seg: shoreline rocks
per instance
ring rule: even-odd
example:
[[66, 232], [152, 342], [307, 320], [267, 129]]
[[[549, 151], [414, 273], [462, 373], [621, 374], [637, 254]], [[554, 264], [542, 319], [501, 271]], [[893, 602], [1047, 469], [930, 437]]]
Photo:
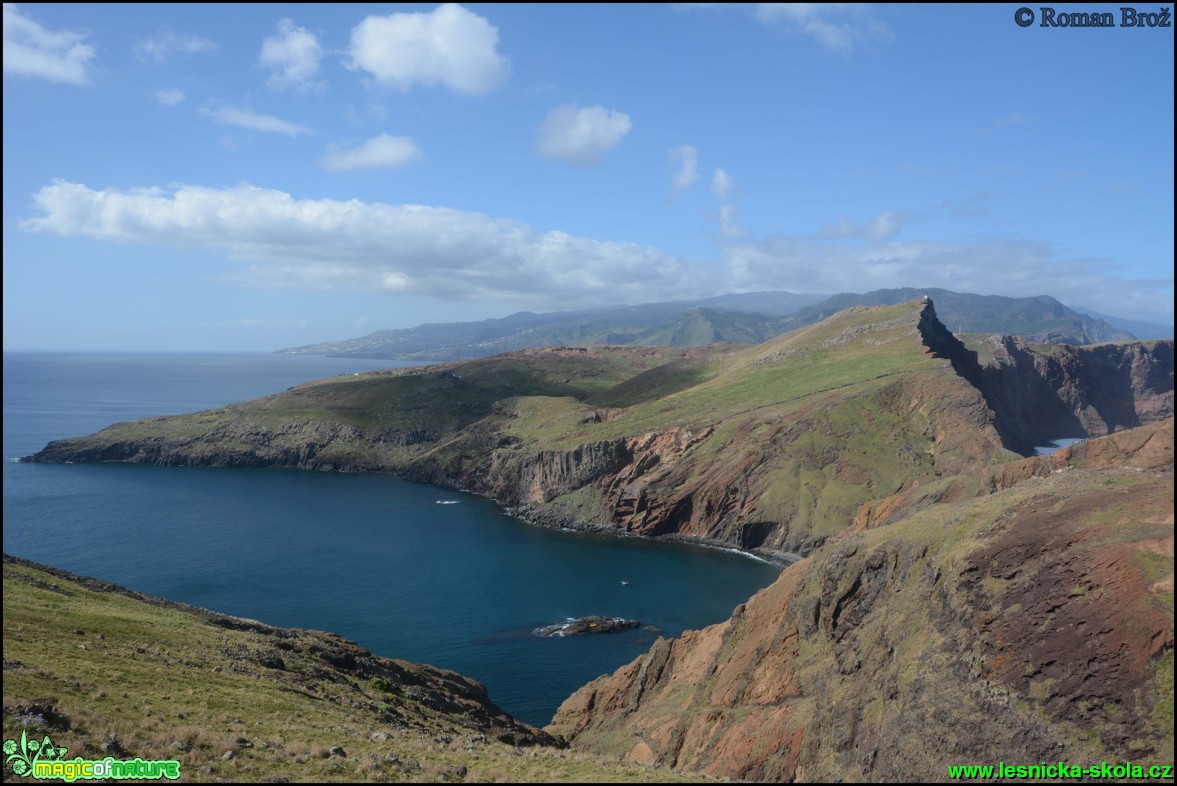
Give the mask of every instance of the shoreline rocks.
[[641, 621], [609, 616], [585, 616], [587, 617], [569, 618], [563, 622], [538, 628], [533, 631], [534, 635], [541, 637], [562, 637], [616, 632], [641, 626]]

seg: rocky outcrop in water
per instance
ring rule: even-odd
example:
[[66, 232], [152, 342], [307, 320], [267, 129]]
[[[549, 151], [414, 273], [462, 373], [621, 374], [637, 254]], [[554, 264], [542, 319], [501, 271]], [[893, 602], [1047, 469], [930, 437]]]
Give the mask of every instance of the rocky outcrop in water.
[[534, 635], [541, 637], [554, 637], [559, 638], [573, 636], [591, 635], [616, 632], [641, 627], [641, 621], [618, 617], [602, 616], [588, 616], [586, 617], [570, 618], [560, 623], [539, 627], [533, 631]]

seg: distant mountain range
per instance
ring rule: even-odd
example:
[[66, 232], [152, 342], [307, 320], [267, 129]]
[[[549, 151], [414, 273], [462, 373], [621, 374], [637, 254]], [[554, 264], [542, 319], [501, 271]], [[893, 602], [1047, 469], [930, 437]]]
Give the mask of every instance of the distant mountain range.
[[1172, 327], [1120, 320], [1069, 307], [1048, 296], [1017, 298], [956, 293], [940, 289], [901, 288], [832, 295], [767, 292], [725, 295], [694, 301], [659, 303], [592, 310], [546, 313], [521, 312], [501, 319], [422, 325], [414, 328], [377, 331], [363, 337], [283, 349], [281, 353], [429, 361], [444, 361], [480, 357], [535, 346], [629, 345], [690, 347], [720, 342], [757, 343], [819, 321], [851, 306], [895, 305], [927, 295], [934, 299], [940, 318], [955, 333], [996, 333], [1020, 336], [1032, 342], [1081, 345], [1138, 338], [1172, 337]]
[[1091, 317], [1104, 320], [1116, 328], [1129, 332], [1141, 340], [1174, 339], [1174, 326], [1120, 318], [1103, 314], [1093, 310], [1075, 305], [1074, 310]]

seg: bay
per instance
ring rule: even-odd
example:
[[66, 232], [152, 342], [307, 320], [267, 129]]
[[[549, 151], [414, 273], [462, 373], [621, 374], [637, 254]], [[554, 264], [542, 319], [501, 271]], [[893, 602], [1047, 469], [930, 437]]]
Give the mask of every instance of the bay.
[[[660, 635], [672, 636], [726, 619], [733, 607], [776, 578], [780, 570], [742, 555], [680, 544], [559, 532], [529, 526], [480, 497], [380, 475], [349, 475], [266, 469], [167, 468], [123, 465], [33, 465], [11, 461], [40, 449], [51, 439], [90, 433], [116, 421], [198, 410], [271, 393], [306, 380], [390, 366], [384, 361], [255, 354], [137, 354], [5, 353], [4, 358], [4, 545], [8, 553], [121, 584], [131, 589], [272, 624], [334, 631], [380, 654], [450, 668], [485, 683], [493, 700], [516, 717], [537, 725], [547, 724], [559, 703], [579, 686], [634, 659]], [[534, 637], [531, 629], [570, 617], [599, 614], [637, 618], [657, 631], [638, 629], [601, 636], [555, 639]]]

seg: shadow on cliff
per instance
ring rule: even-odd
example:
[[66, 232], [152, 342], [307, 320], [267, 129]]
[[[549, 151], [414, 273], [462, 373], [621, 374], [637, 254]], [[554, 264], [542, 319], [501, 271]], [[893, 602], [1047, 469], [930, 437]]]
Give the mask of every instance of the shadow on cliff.
[[1060, 438], [1096, 437], [1162, 420], [1173, 415], [1174, 357], [1173, 341], [1137, 342], [1080, 347], [1059, 345], [1036, 347], [1015, 336], [993, 336], [983, 341], [988, 359], [982, 364], [978, 352], [970, 349], [940, 323], [928, 309], [919, 323], [924, 342], [935, 354], [950, 360], [955, 371], [979, 389], [995, 415], [994, 426], [1006, 447], [1024, 455], [1032, 455], [1035, 447]]

